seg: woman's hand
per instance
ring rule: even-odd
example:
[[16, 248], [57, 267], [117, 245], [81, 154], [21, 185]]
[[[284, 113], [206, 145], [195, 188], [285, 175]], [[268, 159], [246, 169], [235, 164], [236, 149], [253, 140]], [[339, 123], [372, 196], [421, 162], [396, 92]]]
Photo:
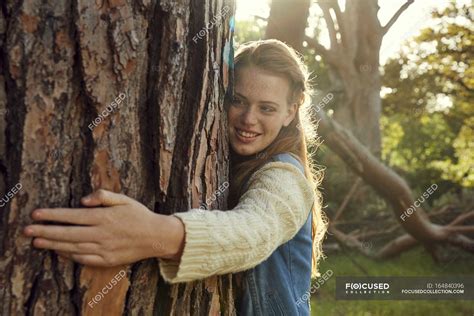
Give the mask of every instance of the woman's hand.
[[178, 218], [154, 213], [137, 201], [124, 195], [104, 190], [99, 190], [81, 199], [81, 203], [90, 208], [82, 208], [72, 209], [68, 208], [38, 209], [32, 213], [32, 218], [37, 221], [51, 221], [74, 224], [74, 226], [60, 226], [33, 224], [25, 227], [24, 232], [26, 236], [35, 237], [33, 243], [34, 247], [55, 250], [61, 255], [85, 265], [109, 267], [132, 263], [147, 258], [156, 257], [179, 260], [184, 244], [184, 226]]

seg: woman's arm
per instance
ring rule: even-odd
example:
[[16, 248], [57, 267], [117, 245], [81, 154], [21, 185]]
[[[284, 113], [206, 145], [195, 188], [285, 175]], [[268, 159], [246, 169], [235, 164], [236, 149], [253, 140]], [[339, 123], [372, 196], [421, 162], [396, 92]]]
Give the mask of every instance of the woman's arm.
[[227, 211], [214, 210], [208, 211], [193, 209], [187, 212], [172, 214], [183, 222], [185, 229], [185, 242], [179, 262], [165, 259], [158, 259], [161, 273], [165, 280], [172, 283], [185, 282], [203, 278], [216, 274], [222, 274], [247, 270], [259, 264], [271, 255], [276, 248], [293, 237], [306, 221], [314, 199], [314, 190], [301, 172], [293, 165], [281, 162], [271, 162], [262, 167], [250, 178], [248, 191], [240, 198], [239, 203], [233, 210]]
[[124, 195], [104, 190], [99, 190], [80, 200], [86, 208], [72, 208], [36, 209], [31, 216], [36, 221], [49, 221], [73, 224], [78, 226], [48, 225], [37, 223], [25, 227], [24, 234], [29, 237], [33, 237], [33, 245], [38, 248], [55, 250], [63, 256], [85, 265], [109, 267], [132, 263], [147, 258], [158, 257], [164, 279], [174, 283], [203, 278], [210, 275], [241, 271], [256, 265], [270, 255], [279, 245], [293, 237], [306, 219], [313, 200], [313, 191], [300, 171], [292, 165], [280, 162], [272, 162], [264, 166], [251, 177], [249, 189], [241, 198], [237, 207], [230, 211], [203, 211], [195, 208], [188, 212], [166, 215], [156, 214], [137, 201]]

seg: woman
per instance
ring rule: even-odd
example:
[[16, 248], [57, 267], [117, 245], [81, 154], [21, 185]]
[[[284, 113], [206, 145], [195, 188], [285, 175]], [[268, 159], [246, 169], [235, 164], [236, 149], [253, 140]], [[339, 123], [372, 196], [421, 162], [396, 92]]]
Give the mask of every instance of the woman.
[[237, 306], [240, 315], [282, 314], [287, 315], [309, 315], [309, 302], [302, 303], [301, 297], [309, 291], [311, 276], [316, 276], [316, 265], [321, 253], [321, 242], [327, 226], [322, 215], [320, 198], [317, 188], [320, 180], [319, 173], [313, 172], [306, 148], [307, 142], [313, 142], [315, 135], [307, 114], [310, 98], [307, 69], [294, 50], [276, 39], [246, 43], [238, 49], [235, 59], [235, 94], [226, 103], [229, 126], [229, 138], [231, 153], [231, 180], [229, 201], [230, 211], [204, 211], [196, 209], [170, 215], [155, 214], [138, 202], [124, 195], [101, 190], [81, 199], [82, 204], [90, 208], [74, 209], [39, 209], [32, 213], [33, 219], [71, 223], [82, 226], [60, 226], [30, 225], [25, 228], [25, 235], [35, 237], [33, 243], [35, 247], [55, 250], [61, 255], [86, 265], [111, 266], [132, 263], [145, 258], [158, 257], [162, 278], [171, 283], [191, 281], [217, 274], [241, 272], [236, 277], [242, 289]]

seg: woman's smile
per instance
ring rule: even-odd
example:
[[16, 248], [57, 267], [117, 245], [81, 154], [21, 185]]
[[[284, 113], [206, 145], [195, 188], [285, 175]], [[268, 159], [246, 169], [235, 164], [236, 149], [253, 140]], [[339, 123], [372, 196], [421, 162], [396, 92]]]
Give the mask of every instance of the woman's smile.
[[242, 142], [245, 143], [250, 143], [256, 140], [261, 134], [245, 130], [236, 128], [235, 131], [236, 131], [237, 139]]

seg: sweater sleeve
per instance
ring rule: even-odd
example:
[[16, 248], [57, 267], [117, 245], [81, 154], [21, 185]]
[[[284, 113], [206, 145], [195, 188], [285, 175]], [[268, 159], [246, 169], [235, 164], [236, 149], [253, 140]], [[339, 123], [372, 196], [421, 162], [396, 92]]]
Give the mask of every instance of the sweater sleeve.
[[185, 244], [180, 262], [159, 258], [158, 260], [161, 274], [166, 281], [172, 283], [187, 282], [211, 276], [242, 271], [252, 268], [268, 258], [280, 245], [293, 238], [306, 221], [314, 199], [314, 188], [297, 167], [291, 164], [283, 162], [271, 162], [266, 164], [258, 170], [250, 177], [248, 190], [241, 196], [236, 207], [229, 211], [192, 209], [186, 212], [172, 214], [181, 219], [185, 227]]

